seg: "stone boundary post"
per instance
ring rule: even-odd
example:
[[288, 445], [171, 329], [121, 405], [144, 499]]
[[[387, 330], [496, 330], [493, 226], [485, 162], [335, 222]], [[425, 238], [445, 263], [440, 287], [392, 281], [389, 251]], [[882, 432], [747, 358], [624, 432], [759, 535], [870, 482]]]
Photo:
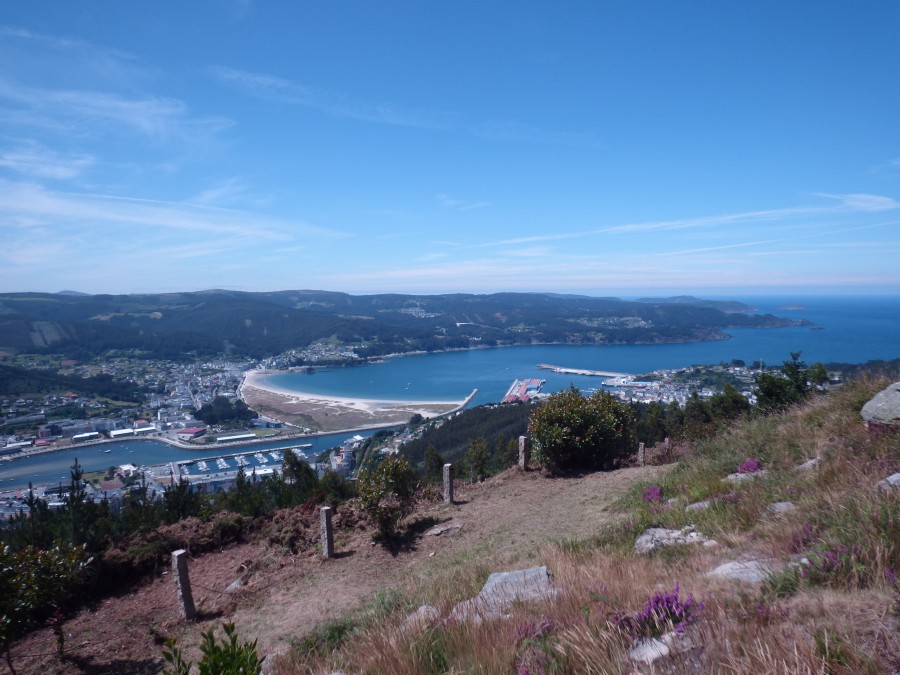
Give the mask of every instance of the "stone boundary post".
[[323, 559], [330, 559], [334, 557], [334, 542], [332, 522], [332, 507], [325, 506], [320, 508], [320, 521], [321, 537], [322, 555]]
[[638, 466], [641, 467], [645, 466], [645, 443], [641, 442], [638, 449], [638, 456], [637, 458], [638, 462]]
[[447, 504], [452, 504], [454, 499], [453, 490], [453, 481], [454, 477], [453, 466], [450, 462], [443, 465], [443, 501]]
[[187, 550], [180, 549], [175, 551], [171, 554], [173, 575], [175, 579], [177, 595], [181, 612], [184, 619], [189, 620], [193, 619], [196, 614], [196, 610], [193, 599], [187, 565]]
[[530, 447], [528, 437], [523, 435], [518, 438], [519, 447], [519, 452], [518, 467], [522, 470], [527, 470], [530, 460]]

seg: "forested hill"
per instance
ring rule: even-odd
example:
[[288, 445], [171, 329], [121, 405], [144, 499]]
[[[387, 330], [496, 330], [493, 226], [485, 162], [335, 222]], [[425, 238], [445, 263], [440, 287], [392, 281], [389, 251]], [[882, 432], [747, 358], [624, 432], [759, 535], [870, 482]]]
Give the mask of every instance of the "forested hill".
[[420, 295], [350, 295], [345, 293], [305, 290], [258, 293], [215, 290], [202, 292], [142, 295], [93, 295], [29, 293], [0, 294], [0, 350], [19, 352], [48, 351], [83, 358], [111, 351], [126, 351], [140, 356], [172, 359], [220, 354], [259, 357], [304, 347], [324, 338], [355, 346], [362, 357], [418, 350], [430, 351], [484, 345], [548, 343], [617, 344], [681, 342], [721, 338], [728, 327], [777, 327], [801, 323], [790, 319], [735, 311], [732, 304], [724, 310], [706, 301], [689, 299], [631, 302], [615, 299], [535, 293]]

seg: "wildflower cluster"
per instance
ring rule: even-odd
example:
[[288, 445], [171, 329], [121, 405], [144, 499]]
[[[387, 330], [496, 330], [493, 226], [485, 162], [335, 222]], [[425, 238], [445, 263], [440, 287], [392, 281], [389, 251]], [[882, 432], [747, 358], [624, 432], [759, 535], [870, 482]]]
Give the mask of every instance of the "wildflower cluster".
[[663, 495], [662, 488], [658, 486], [648, 486], [644, 491], [642, 495], [642, 500], [647, 503], [660, 503], [663, 499]]
[[656, 593], [647, 600], [642, 611], [635, 615], [618, 616], [615, 624], [633, 639], [645, 637], [657, 637], [672, 630], [682, 633], [687, 625], [695, 622], [703, 608], [703, 602], [695, 601], [692, 594], [685, 599], [679, 598], [679, 586], [676, 582], [673, 593]]
[[516, 642], [518, 647], [515, 662], [515, 675], [547, 675], [562, 671], [551, 641], [551, 635], [556, 629], [556, 625], [552, 619], [547, 617], [542, 617], [537, 620], [530, 621], [517, 630]]
[[805, 523], [801, 528], [792, 532], [788, 542], [788, 550], [792, 553], [800, 553], [806, 550], [815, 538], [816, 533], [814, 527], [809, 523]]
[[859, 546], [850, 547], [844, 544], [836, 544], [830, 548], [820, 551], [813, 552], [808, 555], [809, 564], [802, 569], [802, 575], [810, 584], [827, 585], [840, 585], [857, 581], [858, 571], [865, 577], [865, 570], [860, 570], [859, 555]]
[[738, 464], [736, 472], [745, 474], [748, 473], [755, 473], [762, 470], [762, 466], [757, 458], [747, 458], [746, 460]]

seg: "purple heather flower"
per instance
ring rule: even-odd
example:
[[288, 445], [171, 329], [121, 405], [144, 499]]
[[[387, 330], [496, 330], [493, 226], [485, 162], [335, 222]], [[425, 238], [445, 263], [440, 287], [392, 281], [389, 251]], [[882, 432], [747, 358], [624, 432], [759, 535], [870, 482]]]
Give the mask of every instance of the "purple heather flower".
[[658, 592], [648, 598], [642, 611], [636, 615], [624, 615], [616, 618], [616, 624], [633, 638], [658, 636], [670, 625], [679, 633], [683, 632], [686, 626], [696, 621], [700, 612], [703, 608], [703, 603], [695, 601], [692, 594], [686, 599], [679, 598], [679, 586], [677, 582], [672, 593], [662, 593]]
[[649, 503], [657, 503], [662, 502], [663, 496], [662, 488], [654, 485], [655, 486], [648, 486], [644, 491], [642, 497], [643, 501]]
[[757, 458], [749, 458], [737, 465], [737, 473], [754, 473], [762, 470], [762, 466]]

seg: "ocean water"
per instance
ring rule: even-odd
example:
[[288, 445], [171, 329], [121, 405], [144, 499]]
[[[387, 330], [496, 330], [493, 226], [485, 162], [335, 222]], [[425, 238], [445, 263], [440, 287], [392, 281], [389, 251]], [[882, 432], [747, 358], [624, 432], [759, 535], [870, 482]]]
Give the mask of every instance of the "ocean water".
[[267, 378], [272, 384], [302, 392], [390, 400], [462, 400], [476, 387], [479, 391], [472, 404], [500, 401], [514, 378], [535, 378], [546, 379], [545, 391], [555, 391], [573, 384], [581, 388], [599, 387], [601, 378], [558, 374], [536, 368], [541, 363], [573, 368], [641, 374], [655, 370], [743, 360], [748, 364], [757, 360], [776, 365], [790, 358], [791, 352], [800, 352], [804, 361], [860, 363], [875, 359], [900, 358], [900, 297], [733, 297], [765, 313], [811, 321], [812, 326], [771, 329], [728, 329], [730, 339], [686, 344], [595, 346], [546, 345], [483, 349], [397, 357], [362, 367], [329, 369], [312, 374], [300, 373], [278, 374]]

